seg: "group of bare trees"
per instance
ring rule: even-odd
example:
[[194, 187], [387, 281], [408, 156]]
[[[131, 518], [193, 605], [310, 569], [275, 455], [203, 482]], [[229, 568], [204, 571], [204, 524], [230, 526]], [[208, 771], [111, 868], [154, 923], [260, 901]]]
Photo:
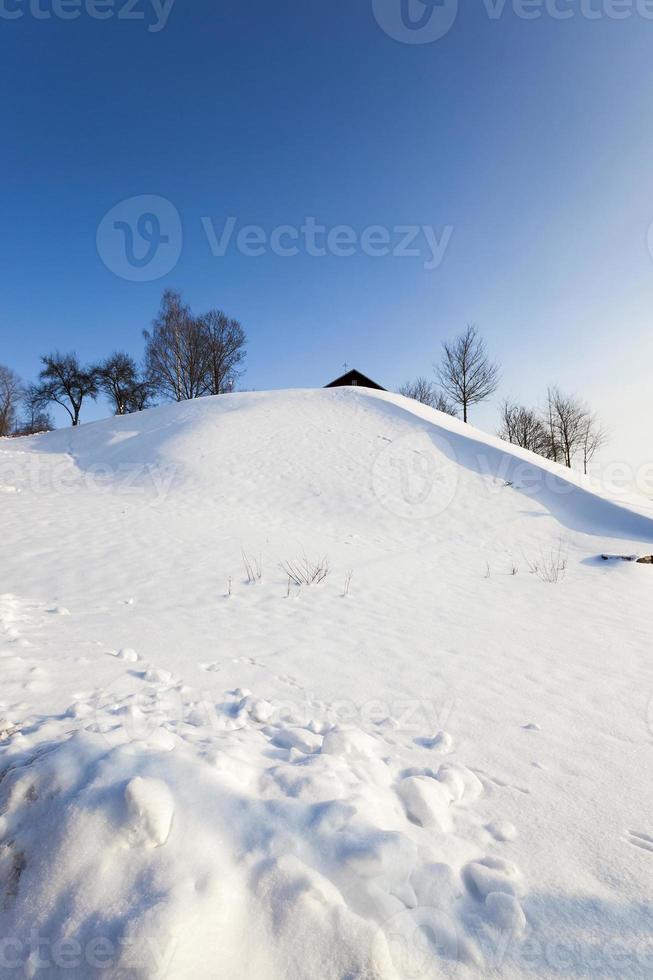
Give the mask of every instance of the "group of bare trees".
[[245, 333], [240, 323], [215, 309], [196, 318], [177, 292], [165, 291], [160, 311], [150, 331], [144, 333], [146, 343], [145, 362], [147, 376], [158, 393], [173, 400], [180, 401], [204, 396], [221, 394], [233, 389], [245, 357]]
[[5, 365], [0, 365], [0, 437], [16, 435], [25, 435], [53, 428], [53, 422], [48, 412], [43, 410], [33, 396], [32, 386], [26, 388], [16, 373]]
[[414, 381], [406, 382], [397, 390], [400, 394], [440, 411], [455, 417], [458, 413], [457, 406], [451, 402], [440, 388], [432, 381], [423, 376], [418, 376]]
[[[531, 408], [507, 399], [501, 405], [499, 437], [570, 468], [579, 462], [586, 474], [593, 457], [605, 441], [606, 436], [595, 414], [577, 397], [564, 394], [556, 387], [549, 387], [544, 409]], [[484, 401], [496, 392], [500, 381], [500, 367], [489, 357], [486, 347], [475, 326], [469, 325], [463, 333], [451, 342], [444, 342], [441, 361], [434, 369], [435, 376], [433, 382], [422, 376], [401, 386], [399, 393], [453, 416], [461, 414], [464, 422], [468, 421], [470, 407]]]
[[498, 433], [500, 437], [518, 446], [528, 449], [570, 468], [578, 461], [582, 467], [583, 472], [587, 474], [589, 464], [606, 439], [606, 435], [597, 417], [580, 398], [562, 393], [557, 387], [550, 387], [547, 392], [545, 407], [541, 410], [523, 406], [507, 400], [501, 405], [501, 425]]
[[152, 391], [151, 385], [140, 376], [135, 362], [129, 355], [117, 353], [95, 366], [81, 366], [76, 354], [55, 352], [42, 357], [38, 382], [24, 385], [15, 373], [6, 367], [0, 367], [0, 436], [27, 435], [50, 430], [55, 426], [49, 410], [51, 405], [57, 405], [65, 411], [74, 427], [79, 424], [83, 403], [87, 398], [96, 399], [101, 392], [106, 394], [116, 414], [124, 414], [146, 408]]
[[180, 401], [232, 390], [240, 373], [245, 356], [246, 336], [241, 324], [219, 310], [212, 310], [196, 318], [178, 293], [168, 290], [163, 295], [160, 311], [150, 331], [144, 331], [146, 346], [142, 368], [128, 353], [115, 352], [99, 364], [83, 366], [75, 353], [52, 353], [41, 357], [42, 366], [37, 382], [25, 386], [11, 369], [0, 365], [0, 436], [31, 434], [53, 428], [49, 407], [56, 404], [66, 412], [73, 427], [79, 425], [83, 403], [104, 394], [116, 415], [125, 415], [145, 409], [158, 397]]

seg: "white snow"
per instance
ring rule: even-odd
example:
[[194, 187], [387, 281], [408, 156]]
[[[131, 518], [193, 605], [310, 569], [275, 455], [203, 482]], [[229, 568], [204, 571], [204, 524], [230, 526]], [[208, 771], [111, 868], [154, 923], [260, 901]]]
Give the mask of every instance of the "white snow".
[[[653, 788], [650, 777], [653, 742], [652, 568], [631, 562], [603, 562], [601, 554], [653, 553], [653, 516], [645, 505], [609, 500], [577, 476], [424, 407], [384, 392], [335, 389], [220, 396], [0, 445], [0, 678], [0, 977], [309, 980], [405, 980], [435, 977], [652, 977]], [[280, 566], [304, 561], [330, 568], [323, 582], [298, 588]], [[243, 556], [257, 572], [248, 584]]]

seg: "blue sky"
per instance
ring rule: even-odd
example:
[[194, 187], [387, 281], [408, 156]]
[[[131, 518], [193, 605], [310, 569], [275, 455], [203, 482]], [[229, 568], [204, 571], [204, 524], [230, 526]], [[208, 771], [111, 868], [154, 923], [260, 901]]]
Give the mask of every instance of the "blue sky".
[[[37, 375], [39, 354], [59, 347], [92, 361], [117, 348], [141, 355], [141, 331], [149, 325], [164, 287], [178, 287], [197, 312], [216, 305], [242, 321], [249, 335], [248, 371], [241, 384], [255, 389], [323, 385], [348, 361], [390, 388], [418, 373], [429, 373], [442, 339], [475, 321], [504, 369], [501, 394], [536, 402], [551, 381], [588, 398], [611, 431], [604, 458], [637, 464], [650, 458], [649, 400], [652, 353], [653, 260], [646, 244], [653, 216], [653, 22], [625, 0], [618, 20], [608, 0], [583, 0], [598, 16], [590, 20], [574, 0], [557, 0], [572, 16], [562, 21], [542, 8], [539, 18], [525, 21], [512, 0], [492, 19], [490, 0], [463, 4], [448, 34], [431, 43], [408, 44], [389, 36], [379, 23], [401, 0], [373, 0], [247, 0], [176, 0], [161, 31], [150, 0], [136, 0], [142, 20], [118, 19], [126, 0], [115, 0], [110, 19], [96, 20], [83, 5], [74, 21], [54, 16], [56, 0], [1, 0], [0, 9], [3, 155], [0, 320], [0, 359], [28, 379]], [[386, 228], [393, 247], [396, 226], [425, 226], [452, 235], [437, 269], [424, 269], [425, 256], [332, 255], [245, 255], [232, 243], [224, 256], [213, 255], [204, 229], [208, 220], [219, 233], [229, 215], [270, 235], [280, 224], [300, 228], [308, 216], [325, 226], [349, 225], [358, 237], [371, 225]], [[163, 197], [179, 215], [183, 232], [178, 263], [160, 279], [138, 283], [115, 275], [98, 254], [97, 235], [104, 216], [120, 202], [144, 195]], [[496, 406], [479, 408], [471, 420], [494, 429]], [[107, 413], [101, 403], [86, 410], [86, 420]]]

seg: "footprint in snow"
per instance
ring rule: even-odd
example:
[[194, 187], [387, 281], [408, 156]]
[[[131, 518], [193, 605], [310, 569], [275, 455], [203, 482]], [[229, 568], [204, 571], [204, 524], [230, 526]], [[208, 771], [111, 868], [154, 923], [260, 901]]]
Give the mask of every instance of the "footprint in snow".
[[517, 831], [513, 824], [507, 821], [496, 821], [487, 824], [485, 829], [492, 835], [497, 842], [509, 842], [515, 840], [517, 836]]
[[628, 831], [627, 836], [628, 842], [639, 848], [653, 853], [653, 835], [643, 833], [634, 831]]
[[523, 794], [524, 795], [530, 795], [530, 790], [527, 788], [512, 784], [498, 777], [492, 776], [482, 769], [473, 769], [472, 771], [476, 774], [481, 781], [492, 785], [501, 789], [514, 790]]
[[541, 731], [541, 727], [535, 723], [529, 723], [521, 726], [523, 730], [537, 732]]
[[292, 688], [302, 691], [304, 690], [301, 684], [297, 680], [294, 676], [286, 674], [278, 675], [276, 679], [283, 683], [284, 683]]
[[451, 751], [453, 743], [452, 737], [446, 731], [439, 731], [436, 735], [430, 738], [424, 737], [418, 737], [414, 739], [414, 743], [419, 746], [445, 754]]
[[134, 663], [139, 661], [139, 656], [137, 652], [131, 648], [126, 647], [116, 651], [111, 651], [107, 653], [107, 655], [126, 662]]
[[235, 658], [231, 661], [234, 663], [241, 663], [265, 669], [267, 666], [254, 658], [248, 657], [241, 657], [239, 658]]

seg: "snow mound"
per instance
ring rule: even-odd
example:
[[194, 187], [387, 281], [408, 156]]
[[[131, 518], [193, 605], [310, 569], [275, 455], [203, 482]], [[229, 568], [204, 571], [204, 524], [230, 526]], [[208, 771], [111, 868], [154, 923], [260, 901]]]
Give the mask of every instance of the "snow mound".
[[[601, 495], [587, 478], [411, 400], [388, 392], [343, 388], [324, 390], [240, 393], [163, 406], [135, 415], [88, 424], [75, 431], [62, 430], [11, 441], [18, 449], [4, 456], [29, 458], [32, 452], [54, 457], [59, 481], [97, 491], [120, 488], [131, 493], [146, 491], [161, 497], [175, 491], [195, 492], [210, 485], [217, 503], [231, 501], [231, 490], [237, 488], [242, 503], [260, 512], [262, 488], [283, 481], [283, 498], [273, 497], [274, 507], [300, 520], [310, 501], [312, 512], [331, 511], [335, 502], [360, 517], [372, 506], [370, 517], [389, 516], [423, 521], [466, 508], [469, 519], [469, 487], [477, 507], [482, 496], [498, 502], [503, 488], [548, 510], [563, 527], [571, 530], [645, 541], [653, 541], [653, 512], [642, 502], [623, 506]], [[325, 497], [317, 489], [337, 487], [337, 501]]]
[[[581, 477], [397, 395], [353, 389], [223, 395], [25, 439], [3, 441], [0, 451], [0, 672], [0, 977], [233, 980], [416, 980], [436, 976], [559, 977], [560, 966], [577, 976], [650, 976], [651, 786], [646, 780], [653, 724], [651, 571], [643, 564], [601, 561], [600, 554], [650, 554], [653, 530], [650, 508], [611, 499]], [[322, 568], [310, 585], [292, 581], [289, 569]]]
[[[524, 927], [514, 868], [485, 856], [464, 837], [475, 795], [464, 791], [479, 780], [461, 765], [450, 761], [433, 771], [406, 776], [383, 734], [337, 728], [322, 719], [291, 719], [283, 708], [239, 691], [226, 694], [220, 702], [201, 704], [200, 721], [192, 692], [179, 690], [182, 712], [166, 712], [169, 690], [157, 676], [152, 681], [161, 709], [146, 716], [137, 738], [123, 698], [99, 690], [88, 699], [86, 717], [75, 729], [52, 717], [11, 738], [0, 750], [0, 933], [17, 938], [11, 952], [30, 976], [38, 961], [51, 977], [210, 977], [216, 961], [230, 978], [295, 976], [395, 978], [407, 975], [407, 959], [419, 955], [445, 973], [484, 961], [474, 931]], [[425, 947], [412, 945], [415, 932], [428, 936]], [[410, 941], [397, 947], [397, 933]]]

